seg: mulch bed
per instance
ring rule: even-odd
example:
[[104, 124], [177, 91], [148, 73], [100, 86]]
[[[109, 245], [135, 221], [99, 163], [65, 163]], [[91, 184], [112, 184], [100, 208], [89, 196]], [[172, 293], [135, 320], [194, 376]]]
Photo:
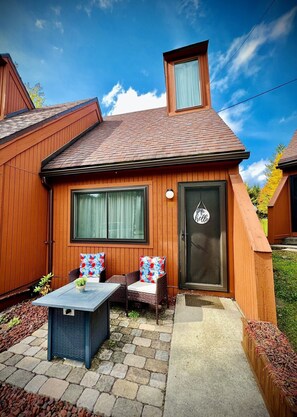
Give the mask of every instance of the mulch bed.
[[[2, 312], [0, 316], [1, 320], [0, 329], [0, 353], [6, 350], [26, 337], [31, 335], [34, 331], [41, 327], [48, 319], [48, 310], [46, 307], [34, 306], [32, 304], [33, 299], [30, 299], [7, 309]], [[16, 316], [20, 319], [20, 324], [8, 329], [7, 323]]]
[[267, 367], [275, 382], [280, 388], [286, 396], [290, 397], [293, 404], [297, 407], [297, 354], [291, 346], [287, 338], [274, 324], [267, 322], [248, 320], [245, 327], [247, 334], [253, 337], [257, 344], [256, 351], [258, 355], [266, 355], [269, 361]]
[[[45, 417], [97, 417], [99, 416], [83, 408], [79, 408], [65, 401], [58, 401], [51, 398], [27, 392], [20, 388], [3, 383], [0, 386], [0, 417], [11, 417], [15, 416], [22, 417], [32, 417], [36, 416]], [[19, 342], [26, 337], [31, 335], [34, 331], [41, 327], [48, 319], [48, 309], [44, 307], [32, 305], [33, 298], [2, 311], [0, 317], [5, 316], [4, 322], [0, 326], [0, 352], [4, 351], [13, 345]], [[7, 328], [7, 322], [17, 316], [21, 322], [10, 329]]]

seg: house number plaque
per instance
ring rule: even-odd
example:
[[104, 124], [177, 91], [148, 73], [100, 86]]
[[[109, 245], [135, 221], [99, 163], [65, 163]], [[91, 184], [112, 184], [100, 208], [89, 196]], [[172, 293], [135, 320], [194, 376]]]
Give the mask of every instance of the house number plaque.
[[198, 224], [206, 224], [210, 219], [210, 214], [206, 207], [202, 201], [200, 201], [196, 208], [195, 213], [194, 211], [193, 217], [194, 221]]

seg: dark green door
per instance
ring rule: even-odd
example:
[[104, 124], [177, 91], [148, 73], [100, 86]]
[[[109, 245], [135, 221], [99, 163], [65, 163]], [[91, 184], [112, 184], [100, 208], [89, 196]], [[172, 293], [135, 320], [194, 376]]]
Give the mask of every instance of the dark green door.
[[216, 291], [228, 291], [227, 281], [226, 242], [226, 214], [225, 181], [217, 182], [205, 182], [183, 183], [179, 183], [179, 237], [180, 287], [183, 288]]

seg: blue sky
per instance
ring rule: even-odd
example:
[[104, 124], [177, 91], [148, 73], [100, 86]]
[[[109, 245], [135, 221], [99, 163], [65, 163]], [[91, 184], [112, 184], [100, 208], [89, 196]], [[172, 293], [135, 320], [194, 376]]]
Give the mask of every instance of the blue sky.
[[[297, 77], [297, 6], [295, 0], [232, 0], [225, 2], [218, 0], [62, 0], [54, 1], [12, 0], [8, 2], [1, 1], [0, 16], [0, 52], [9, 53], [16, 63], [23, 81], [33, 85], [40, 81], [45, 93], [47, 105], [78, 100], [91, 97], [98, 97], [103, 114], [113, 114], [163, 106], [166, 101], [162, 52], [209, 39], [209, 59], [211, 83], [212, 105], [216, 111], [286, 82]], [[251, 184], [257, 182], [264, 183], [263, 168], [279, 143], [287, 145], [297, 127], [297, 81], [279, 89], [226, 111], [220, 114], [252, 154], [241, 166], [244, 179]]]

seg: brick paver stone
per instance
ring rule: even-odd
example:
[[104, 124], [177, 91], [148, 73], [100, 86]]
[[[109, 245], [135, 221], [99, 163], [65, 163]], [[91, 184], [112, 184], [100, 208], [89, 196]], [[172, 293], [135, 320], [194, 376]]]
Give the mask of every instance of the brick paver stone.
[[20, 388], [24, 388], [27, 384], [34, 376], [34, 374], [33, 373], [26, 370], [20, 369], [17, 370], [7, 378], [6, 382], [10, 384], [14, 385]]
[[99, 355], [99, 358], [102, 360], [107, 360], [107, 362], [110, 358], [113, 352], [112, 350], [104, 349], [103, 349]]
[[41, 329], [39, 329], [32, 333], [32, 336], [38, 337], [45, 338], [47, 337], [48, 331], [40, 328]]
[[153, 406], [147, 405], [145, 405], [142, 413], [142, 417], [162, 417], [162, 410]]
[[155, 328], [156, 326], [152, 324], [143, 323], [145, 324], [140, 324], [139, 329], [143, 330], [154, 331], [155, 331]]
[[137, 400], [143, 403], [151, 405], [158, 407], [161, 407], [163, 402], [163, 398], [164, 394], [158, 389], [153, 387], [141, 385], [138, 391], [137, 396]]
[[95, 404], [99, 395], [99, 393], [97, 390], [90, 388], [85, 388], [78, 400], [77, 402], [77, 406], [80, 407], [84, 407], [91, 411], [92, 411]]
[[41, 344], [45, 341], [44, 340], [43, 338], [35, 338], [35, 340], [34, 340], [29, 344], [32, 346], [38, 346], [43, 345]]
[[146, 360], [144, 357], [132, 354], [127, 354], [125, 359], [124, 360], [124, 364], [129, 365], [127, 366], [132, 366], [140, 368], [143, 368], [145, 364]]
[[28, 356], [30, 357], [25, 357], [18, 362], [15, 366], [18, 368], [26, 370], [31, 371], [40, 363], [40, 359], [35, 358]]
[[113, 362], [118, 363], [123, 363], [124, 360], [126, 355], [124, 352], [120, 351], [115, 351], [112, 356], [110, 360]]
[[9, 359], [13, 354], [14, 353], [7, 351], [3, 351], [5, 352], [1, 352], [0, 355], [0, 363], [3, 363]]
[[156, 352], [155, 359], [160, 360], [167, 362], [169, 359], [169, 353], [167, 351], [157, 350]]
[[111, 340], [116, 341], [120, 341], [123, 335], [122, 334], [122, 333], [117, 332], [113, 332], [112, 334], [111, 332], [110, 338]]
[[116, 402], [112, 411], [112, 416], [115, 417], [140, 417], [142, 412], [142, 408], [143, 408], [142, 404], [138, 402], [123, 398], [118, 398]]
[[34, 369], [34, 373], [39, 374], [45, 374], [49, 368], [51, 366], [52, 366], [51, 362], [45, 361], [41, 361]]
[[67, 388], [69, 384], [68, 382], [60, 379], [54, 378], [49, 378], [45, 383], [39, 390], [39, 394], [51, 397], [59, 400], [62, 396]]
[[123, 320], [119, 322], [119, 326], [124, 327], [128, 327], [129, 325], [129, 321], [127, 320]]
[[55, 363], [46, 371], [46, 375], [50, 377], [61, 379], [65, 379], [72, 369], [70, 366], [59, 363]]
[[102, 414], [107, 417], [111, 416], [112, 411], [116, 398], [112, 395], [106, 393], [102, 393], [99, 397], [94, 407], [94, 412], [97, 413]]
[[128, 343], [127, 344], [126, 343], [122, 349], [123, 352], [133, 354], [135, 351], [136, 346], [132, 344]]
[[138, 337], [142, 335], [142, 330], [138, 329], [132, 329], [131, 334], [131, 335], [135, 337], [136, 336]]
[[0, 381], [4, 381], [3, 382], [11, 375], [16, 371], [16, 368], [12, 366], [7, 366], [2, 370], [0, 372]]
[[35, 375], [28, 383], [25, 387], [24, 389], [29, 392], [36, 393], [38, 392], [42, 385], [46, 382], [48, 378], [46, 376], [42, 375]]
[[168, 369], [168, 365], [166, 362], [154, 359], [147, 359], [145, 366], [145, 369], [150, 370], [148, 371], [163, 373], [167, 373]]
[[9, 348], [8, 351], [14, 353], [18, 354], [22, 354], [31, 347], [29, 346], [31, 345], [21, 343], [17, 343]]
[[110, 374], [111, 371], [113, 367], [113, 363], [108, 361], [102, 361], [98, 368], [98, 371], [96, 372], [107, 375]]
[[153, 387], [161, 389], [165, 389], [166, 383], [166, 375], [161, 373], [156, 373], [152, 372], [151, 375], [149, 385]]
[[111, 372], [110, 375], [116, 378], [122, 379], [125, 378], [126, 374], [127, 374], [128, 366], [120, 363], [116, 363]]
[[21, 341], [21, 342], [25, 344], [29, 344], [28, 345], [36, 339], [37, 338], [33, 336], [29, 336], [25, 338]]
[[130, 399], [135, 399], [138, 388], [138, 384], [125, 380], [116, 380], [113, 386], [112, 391], [114, 395]]
[[150, 379], [150, 372], [146, 370], [138, 368], [133, 367], [129, 367], [129, 369], [127, 375], [126, 374], [126, 379], [139, 384], [143, 384], [144, 385], [148, 383]]
[[151, 347], [157, 350], [161, 350], [168, 351], [170, 350], [170, 342], [166, 342], [159, 340], [153, 340], [152, 343]]
[[154, 340], [158, 340], [159, 338], [159, 333], [155, 331], [153, 331], [143, 330], [142, 333], [142, 337], [147, 338]]
[[160, 333], [160, 340], [166, 342], [170, 342], [171, 340], [171, 334], [167, 333]]
[[84, 388], [82, 386], [75, 384], [69, 384], [62, 397], [61, 396], [61, 400], [71, 402], [69, 403], [75, 404], [82, 393]]
[[136, 355], [143, 356], [147, 358], [155, 358], [155, 353], [157, 352], [153, 349], [149, 347], [137, 346], [135, 352]]
[[115, 378], [109, 375], [102, 375], [98, 381], [96, 385], [96, 387], [99, 391], [104, 392], [110, 392], [112, 387], [115, 380]]
[[47, 360], [47, 351], [43, 349], [41, 350], [35, 354], [35, 358], [37, 358], [43, 360]]
[[87, 371], [85, 369], [81, 368], [73, 368], [69, 374], [68, 375], [66, 379], [69, 382], [75, 384], [79, 384], [81, 381], [83, 377]]
[[19, 361], [20, 363], [20, 360], [24, 358], [24, 356], [20, 354], [16, 354], [14, 355], [8, 359], [5, 363], [5, 365], [10, 366], [15, 366]]
[[140, 337], [135, 336], [133, 340], [133, 344], [140, 346], [146, 347], [150, 347], [152, 341], [151, 340], [151, 339]]
[[99, 378], [99, 374], [95, 372], [91, 371], [87, 371], [82, 379], [80, 383], [80, 385], [88, 387], [92, 388], [91, 387], [95, 386]]
[[84, 367], [84, 362], [71, 359], [65, 358], [63, 362], [64, 365], [68, 365], [73, 367], [80, 368]]
[[4, 368], [5, 369], [6, 366], [2, 364], [0, 364], [0, 370], [1, 372]]

